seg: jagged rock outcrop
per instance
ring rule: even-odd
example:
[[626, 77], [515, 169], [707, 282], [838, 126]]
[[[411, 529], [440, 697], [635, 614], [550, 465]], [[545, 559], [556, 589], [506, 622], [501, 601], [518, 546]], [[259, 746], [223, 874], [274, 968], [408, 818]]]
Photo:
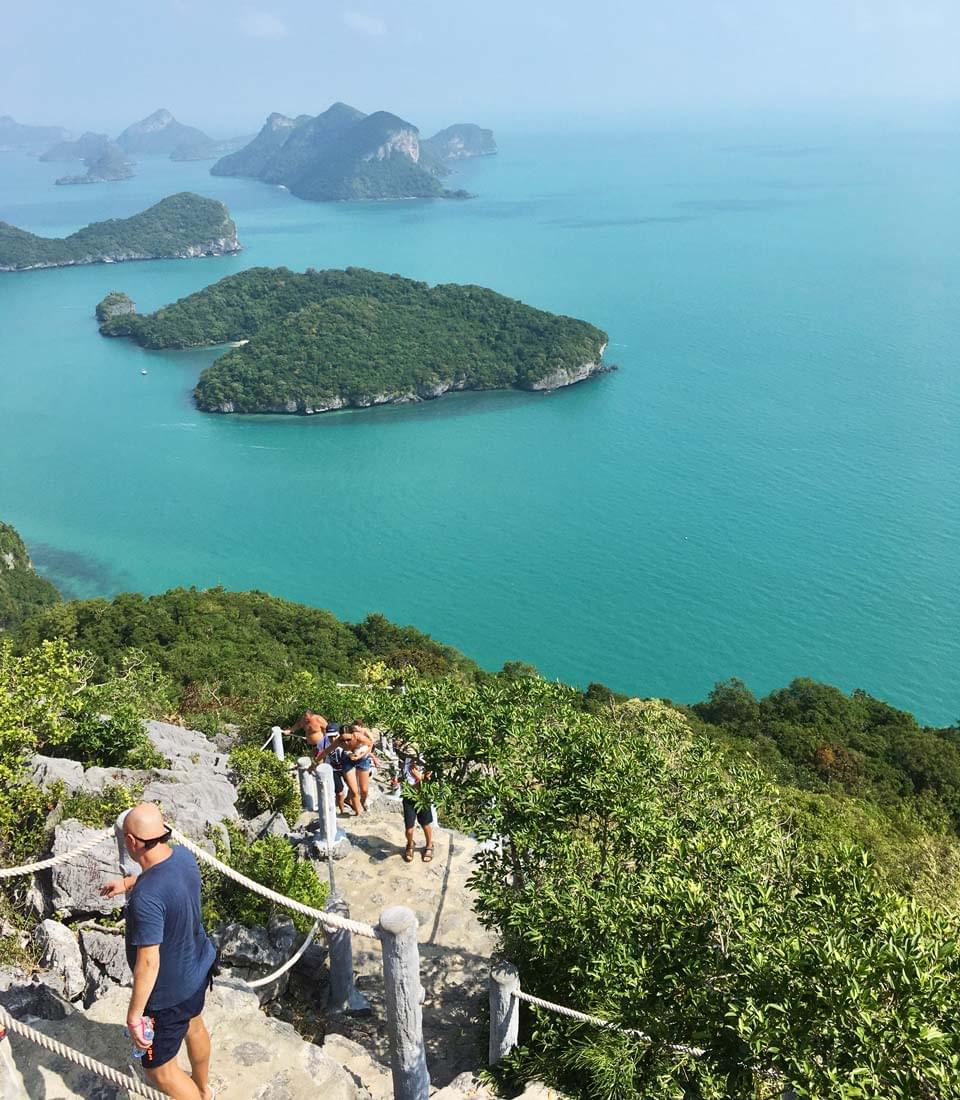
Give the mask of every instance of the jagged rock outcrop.
[[60, 991], [68, 1001], [77, 1000], [83, 993], [86, 981], [81, 951], [73, 932], [66, 926], [54, 920], [46, 919], [41, 922], [34, 934], [34, 940], [38, 949], [40, 965], [47, 971], [47, 981], [56, 980]]
[[145, 118], [127, 127], [116, 139], [116, 144], [126, 153], [161, 154], [171, 154], [180, 146], [212, 142], [211, 138], [201, 130], [178, 122], [168, 110], [161, 108]]

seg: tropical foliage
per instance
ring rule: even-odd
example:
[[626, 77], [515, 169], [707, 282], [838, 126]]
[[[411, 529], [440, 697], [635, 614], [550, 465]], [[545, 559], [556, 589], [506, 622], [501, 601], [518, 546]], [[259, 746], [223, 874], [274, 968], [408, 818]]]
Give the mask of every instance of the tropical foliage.
[[[255, 841], [248, 841], [235, 823], [227, 822], [224, 827], [230, 844], [225, 844], [222, 837], [215, 835], [217, 857], [242, 874], [274, 890], [314, 908], [323, 909], [328, 895], [328, 885], [320, 881], [312, 864], [299, 858], [285, 836], [267, 836]], [[205, 863], [201, 865], [204, 924], [209, 927], [235, 922], [250, 925], [266, 925], [274, 911], [272, 903], [223, 875]], [[292, 913], [293, 921], [301, 931], [306, 931], [313, 923], [308, 917]]]
[[487, 840], [504, 839], [480, 852], [475, 880], [480, 917], [499, 933], [504, 954], [519, 967], [526, 991], [643, 1031], [650, 1042], [539, 1013], [525, 1014], [517, 1073], [544, 1076], [574, 1095], [594, 1098], [779, 1096], [787, 1083], [802, 1097], [940, 1097], [950, 1095], [960, 1069], [960, 1037], [952, 1023], [960, 1006], [960, 929], [955, 915], [934, 912], [891, 888], [862, 850], [808, 829], [753, 762], [694, 732], [680, 712], [655, 701], [614, 702], [597, 715], [583, 709], [580, 693], [529, 676], [488, 678], [479, 684], [405, 676], [405, 693], [387, 690], [392, 673], [380, 668], [369, 685], [351, 689], [301, 676], [299, 700], [334, 716], [361, 714], [428, 756], [434, 778], [421, 796], [439, 803], [441, 816]]
[[106, 258], [117, 260], [148, 257], [172, 257], [192, 248], [203, 248], [222, 238], [235, 238], [236, 228], [226, 208], [221, 202], [184, 191], [166, 198], [142, 212], [126, 219], [113, 219], [91, 224], [65, 238], [44, 238], [0, 221], [0, 269], [16, 269], [67, 264], [99, 262]]

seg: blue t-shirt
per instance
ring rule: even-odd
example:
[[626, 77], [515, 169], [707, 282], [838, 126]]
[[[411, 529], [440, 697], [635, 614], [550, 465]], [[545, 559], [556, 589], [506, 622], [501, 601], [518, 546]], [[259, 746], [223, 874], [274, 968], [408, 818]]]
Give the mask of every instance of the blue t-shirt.
[[128, 963], [133, 970], [138, 946], [160, 945], [160, 963], [157, 981], [145, 1007], [149, 1010], [161, 1010], [181, 1003], [198, 991], [208, 975], [217, 953], [202, 925], [200, 907], [200, 874], [196, 858], [184, 847], [173, 847], [170, 857], [141, 874], [130, 896], [126, 911], [126, 950]]

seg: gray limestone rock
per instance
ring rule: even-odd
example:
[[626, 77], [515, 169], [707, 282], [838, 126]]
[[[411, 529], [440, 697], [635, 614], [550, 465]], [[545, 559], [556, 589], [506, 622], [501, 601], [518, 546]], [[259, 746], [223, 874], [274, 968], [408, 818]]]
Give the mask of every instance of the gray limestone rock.
[[92, 929], [83, 929], [80, 934], [80, 944], [85, 963], [88, 979], [95, 970], [97, 979], [101, 976], [118, 985], [132, 985], [132, 978], [127, 962], [123, 935], [107, 933]]
[[41, 755], [34, 755], [28, 763], [31, 782], [40, 787], [46, 787], [59, 780], [64, 784], [65, 790], [69, 793], [77, 789], [82, 785], [84, 772], [83, 765], [75, 761], [48, 757]]
[[288, 836], [291, 830], [283, 814], [278, 811], [266, 811], [251, 820], [244, 823], [242, 827], [248, 839], [254, 841], [269, 835], [282, 836]]
[[231, 923], [226, 926], [218, 936], [221, 958], [224, 964], [231, 967], [256, 968], [266, 973], [278, 967], [285, 961], [286, 955], [271, 942], [270, 936], [266, 930], [260, 927], [250, 927], [237, 923]]
[[[111, 839], [107, 839], [93, 849], [66, 864], [60, 864], [50, 870], [51, 902], [54, 910], [86, 915], [112, 913], [123, 905], [123, 897], [108, 899], [100, 896], [99, 889], [108, 879], [119, 877], [120, 871], [117, 844]], [[99, 830], [87, 828], [73, 818], [56, 825], [52, 849], [54, 855], [64, 853], [80, 845]]]
[[40, 924], [34, 934], [34, 938], [41, 953], [40, 964], [57, 977], [66, 1000], [74, 1001], [82, 995], [86, 984], [82, 957], [79, 945], [72, 931], [61, 923], [48, 919]]
[[189, 772], [198, 767], [208, 774], [226, 775], [228, 770], [227, 754], [201, 732], [157, 721], [146, 721], [144, 725], [145, 732], [157, 750], [168, 759], [172, 770]]
[[186, 834], [196, 839], [203, 838], [208, 827], [226, 819], [236, 820], [239, 816], [236, 809], [237, 791], [224, 774], [208, 772], [197, 766], [191, 770], [155, 772], [155, 778], [144, 788], [142, 800], [159, 802], [168, 821]]

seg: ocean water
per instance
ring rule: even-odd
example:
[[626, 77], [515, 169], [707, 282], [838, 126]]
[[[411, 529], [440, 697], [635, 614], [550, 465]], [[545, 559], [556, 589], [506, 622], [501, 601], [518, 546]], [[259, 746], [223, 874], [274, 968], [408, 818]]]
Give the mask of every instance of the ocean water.
[[[129, 215], [175, 190], [192, 189], [228, 202], [246, 250], [234, 257], [0, 274], [0, 515], [23, 533], [41, 570], [73, 596], [188, 585], [258, 588], [357, 620], [372, 610], [421, 627], [490, 667], [521, 658], [551, 677], [688, 701], [705, 697], [714, 682], [736, 674], [760, 694], [802, 675], [873, 693], [940, 725], [960, 716], [960, 146], [955, 135], [901, 131], [500, 135], [501, 154], [466, 165], [454, 179], [480, 196], [466, 203], [309, 204], [257, 182], [210, 178], [207, 165], [143, 159], [136, 179], [111, 185], [54, 188], [63, 167], [0, 153], [0, 218], [38, 233], [63, 234], [97, 219]], [[217, 351], [152, 353], [99, 336], [91, 313], [107, 290], [123, 289], [147, 311], [250, 265], [370, 266], [427, 280], [474, 282], [605, 327], [618, 372], [551, 395], [463, 395], [415, 406], [297, 418], [209, 416], [192, 408], [191, 385]]]

